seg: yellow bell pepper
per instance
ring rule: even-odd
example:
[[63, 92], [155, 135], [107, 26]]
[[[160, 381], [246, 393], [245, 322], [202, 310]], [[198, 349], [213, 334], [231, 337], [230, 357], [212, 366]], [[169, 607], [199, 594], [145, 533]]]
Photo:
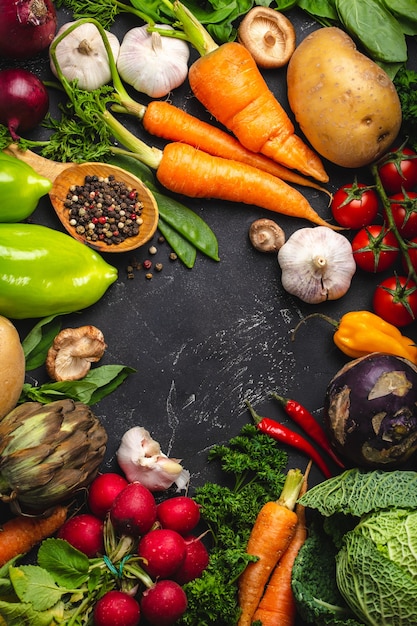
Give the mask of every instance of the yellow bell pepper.
[[405, 358], [417, 364], [417, 347], [412, 339], [403, 336], [399, 329], [375, 314], [365, 310], [347, 312], [336, 325], [337, 329], [333, 337], [334, 342], [339, 349], [350, 357], [357, 358], [375, 352], [380, 352]]

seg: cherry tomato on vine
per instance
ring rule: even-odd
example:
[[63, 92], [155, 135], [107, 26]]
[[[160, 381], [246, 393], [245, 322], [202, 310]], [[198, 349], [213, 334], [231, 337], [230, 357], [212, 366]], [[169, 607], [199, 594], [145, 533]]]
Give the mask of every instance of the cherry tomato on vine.
[[393, 265], [396, 261], [399, 255], [399, 248], [397, 240], [393, 232], [387, 231], [385, 227], [381, 225], [371, 225], [365, 227], [358, 231], [352, 241], [352, 250], [355, 261], [358, 267], [367, 272], [371, 272], [375, 273], [384, 271]]
[[378, 212], [378, 195], [374, 189], [362, 183], [358, 183], [355, 179], [353, 183], [345, 185], [337, 190], [333, 197], [331, 205], [331, 210], [334, 218], [338, 224], [346, 228], [357, 229], [370, 224], [375, 220]]
[[391, 205], [391, 212], [395, 223], [401, 236], [406, 239], [410, 239], [417, 236], [417, 192], [406, 191], [404, 192], [395, 194], [389, 197]]
[[389, 194], [401, 193], [402, 189], [409, 190], [417, 185], [417, 153], [409, 148], [400, 148], [399, 150], [395, 150], [387, 154], [378, 169], [382, 184], [385, 190]]
[[372, 305], [375, 313], [380, 317], [386, 321], [397, 327], [405, 326], [411, 324], [415, 319], [417, 315], [417, 284], [412, 280], [404, 276], [392, 276], [382, 281], [377, 287], [374, 293]]

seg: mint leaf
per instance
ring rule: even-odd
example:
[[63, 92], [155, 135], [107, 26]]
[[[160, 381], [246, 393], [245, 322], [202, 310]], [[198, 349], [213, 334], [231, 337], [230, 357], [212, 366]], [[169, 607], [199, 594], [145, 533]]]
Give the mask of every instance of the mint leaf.
[[26, 363], [25, 362], [26, 371], [31, 371], [43, 365], [46, 359], [47, 353], [55, 337], [61, 329], [61, 317], [54, 315], [43, 318], [39, 321], [28, 334], [22, 342], [23, 349]]
[[42, 542], [38, 552], [38, 564], [49, 572], [57, 583], [63, 587], [74, 588], [78, 588], [88, 580], [90, 563], [87, 556], [62, 539], [48, 538]]
[[9, 570], [10, 579], [17, 595], [21, 602], [30, 603], [35, 611], [43, 611], [49, 609], [57, 603], [66, 590], [62, 590], [56, 585], [54, 580], [50, 573], [41, 567], [34, 565], [26, 565], [18, 567], [11, 567]]

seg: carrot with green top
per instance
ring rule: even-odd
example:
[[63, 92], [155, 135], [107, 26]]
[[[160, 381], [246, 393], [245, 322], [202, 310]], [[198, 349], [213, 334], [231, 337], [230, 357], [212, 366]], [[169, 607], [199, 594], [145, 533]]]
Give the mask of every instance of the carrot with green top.
[[[292, 575], [292, 567], [300, 549], [306, 540], [307, 534], [305, 507], [299, 503], [296, 503], [295, 512], [297, 516], [297, 523], [294, 535], [288, 547], [272, 573], [264, 594], [253, 616], [253, 621], [258, 621], [262, 622], [262, 626], [293, 626], [296, 615], [296, 605], [291, 585]], [[310, 461], [304, 474], [304, 477], [299, 496], [300, 497], [307, 491], [308, 485], [307, 481], [312, 462]]]
[[24, 555], [40, 542], [48, 537], [52, 536], [65, 522], [67, 515], [67, 507], [59, 505], [48, 515], [44, 517], [17, 516], [6, 522], [0, 526], [0, 567], [11, 559], [19, 555]]
[[257, 561], [250, 562], [241, 575], [238, 582], [238, 595], [241, 614], [237, 626], [250, 626], [259, 603], [264, 593], [265, 588], [272, 572], [289, 546], [295, 534], [298, 519], [294, 509], [301, 487], [303, 479], [303, 475], [299, 469], [290, 469], [287, 474], [283, 489], [278, 500], [266, 503], [260, 511], [251, 532], [246, 549], [247, 553], [258, 557]]

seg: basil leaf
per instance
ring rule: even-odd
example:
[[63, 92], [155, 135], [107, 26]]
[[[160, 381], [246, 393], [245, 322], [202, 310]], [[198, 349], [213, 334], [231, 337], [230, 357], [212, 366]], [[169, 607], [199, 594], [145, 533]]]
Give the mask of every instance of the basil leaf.
[[45, 361], [47, 353], [55, 337], [61, 329], [61, 317], [55, 315], [42, 318], [33, 328], [22, 342], [22, 345], [26, 361], [25, 365], [26, 371], [31, 371], [43, 365]]
[[89, 405], [94, 404], [114, 391], [126, 379], [128, 375], [136, 371], [135, 369], [121, 365], [105, 365], [92, 369], [82, 380], [74, 381], [62, 381], [45, 383], [37, 387], [26, 383], [23, 387], [21, 395], [19, 399], [19, 404], [29, 400], [47, 404], [61, 398], [68, 398]]
[[361, 43], [367, 52], [373, 59], [388, 62], [405, 62], [407, 58], [407, 46], [404, 34], [397, 20], [378, 0], [335, 0], [335, 4], [340, 20], [347, 31], [357, 40]]

